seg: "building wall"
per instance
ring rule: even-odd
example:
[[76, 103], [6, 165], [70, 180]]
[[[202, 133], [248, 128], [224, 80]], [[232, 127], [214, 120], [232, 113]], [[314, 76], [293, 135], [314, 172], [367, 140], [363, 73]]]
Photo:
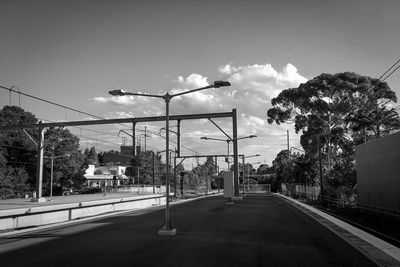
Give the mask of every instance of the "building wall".
[[356, 147], [356, 164], [357, 178], [358, 202], [360, 209], [366, 209], [393, 215], [400, 215], [400, 132], [360, 145]]

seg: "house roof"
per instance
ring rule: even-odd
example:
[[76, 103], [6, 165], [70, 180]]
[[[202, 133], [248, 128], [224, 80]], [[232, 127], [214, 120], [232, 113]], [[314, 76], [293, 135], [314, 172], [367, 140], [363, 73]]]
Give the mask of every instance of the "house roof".
[[[100, 175], [85, 175], [85, 178], [89, 180], [113, 180], [114, 175], [108, 174], [102, 174]], [[129, 179], [126, 175], [115, 175], [118, 180], [124, 180]]]

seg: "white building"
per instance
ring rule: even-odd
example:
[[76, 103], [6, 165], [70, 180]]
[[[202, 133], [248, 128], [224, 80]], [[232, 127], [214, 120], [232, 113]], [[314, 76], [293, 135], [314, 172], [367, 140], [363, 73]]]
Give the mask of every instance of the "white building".
[[89, 165], [86, 171], [84, 176], [87, 180], [88, 187], [101, 187], [105, 185], [110, 186], [114, 185], [114, 180], [117, 186], [122, 184], [129, 179], [125, 174], [126, 166], [115, 166], [115, 165], [95, 167], [95, 165]]

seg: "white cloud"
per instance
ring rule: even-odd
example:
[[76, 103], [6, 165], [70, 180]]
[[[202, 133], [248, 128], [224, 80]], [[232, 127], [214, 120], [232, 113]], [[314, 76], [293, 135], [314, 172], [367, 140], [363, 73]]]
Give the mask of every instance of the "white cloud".
[[274, 97], [284, 88], [297, 86], [302, 83], [308, 80], [299, 74], [296, 67], [289, 63], [279, 72], [276, 70], [269, 64], [258, 64], [241, 66], [237, 67], [229, 65], [229, 64], [219, 68], [220, 73], [226, 76], [227, 79], [234, 85], [243, 90], [250, 90], [270, 98]]
[[[276, 153], [286, 147], [271, 141], [281, 138], [286, 133], [286, 129], [293, 129], [291, 125], [270, 125], [266, 123], [267, 111], [271, 106], [271, 98], [276, 97], [282, 89], [295, 87], [308, 80], [301, 75], [296, 67], [289, 63], [280, 70], [276, 70], [271, 64], [260, 64], [236, 66], [231, 63], [219, 67], [220, 80], [229, 80], [233, 86], [214, 89], [209, 89], [173, 98], [170, 104], [170, 114], [188, 114], [222, 112], [230, 111], [235, 108], [238, 113], [238, 137], [254, 134], [260, 137], [241, 141], [240, 153], [251, 154], [262, 153], [268, 164], [275, 157]], [[97, 102], [114, 104], [120, 110], [115, 113], [115, 117], [160, 116], [165, 114], [165, 104], [160, 99], [154, 98], [114, 97], [96, 97], [92, 100]], [[182, 125], [182, 134], [189, 134], [192, 140], [199, 140], [190, 142], [186, 145], [203, 154], [211, 153], [225, 153], [226, 143], [219, 144], [200, 140], [200, 135], [225, 139], [227, 137], [207, 120], [196, 121], [185, 121]], [[195, 72], [185, 77], [180, 75], [173, 81], [175, 86], [170, 93], [176, 93], [209, 85], [209, 78]], [[232, 135], [232, 119], [216, 119], [217, 124], [229, 134]], [[258, 151], [257, 147], [264, 151]]]
[[187, 90], [192, 89], [208, 86], [209, 84], [207, 80], [208, 78], [196, 73], [191, 73], [188, 77], [184, 78], [183, 76], [179, 76], [175, 82], [177, 84], [177, 88], [175, 88], [170, 92], [174, 93], [172, 94]]
[[135, 99], [134, 96], [112, 96], [110, 97], [95, 97], [92, 99], [96, 102], [103, 103], [111, 103], [121, 105], [130, 105], [135, 103]]
[[299, 74], [297, 68], [291, 64], [289, 63], [284, 67], [282, 71], [278, 76], [278, 83], [282, 86], [296, 86], [301, 83], [303, 83], [307, 81], [307, 79]]

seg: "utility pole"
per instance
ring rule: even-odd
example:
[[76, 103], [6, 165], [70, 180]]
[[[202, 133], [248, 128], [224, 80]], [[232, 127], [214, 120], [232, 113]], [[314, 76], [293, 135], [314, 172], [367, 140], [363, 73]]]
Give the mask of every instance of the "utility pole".
[[45, 202], [46, 199], [42, 197], [42, 192], [43, 166], [43, 162], [44, 142], [44, 130], [42, 126], [42, 120], [41, 122], [40, 120], [38, 129], [39, 141], [37, 144], [37, 156], [38, 154], [37, 160], [36, 181], [36, 198], [33, 199], [33, 201], [38, 202]]
[[174, 189], [174, 198], [177, 198], [177, 190], [176, 175], [176, 155], [174, 158], [174, 177], [173, 181]]
[[136, 155], [135, 146], [135, 135], [136, 129], [135, 131], [136, 123], [137, 122], [133, 122], [132, 125], [132, 155], [134, 156]]
[[290, 159], [290, 150], [289, 135], [289, 130], [287, 130], [287, 147], [288, 155], [288, 159]]
[[146, 152], [147, 151], [146, 147], [147, 149], [147, 128], [145, 125], [144, 129], [145, 127], [145, 146], [144, 151]]
[[215, 157], [216, 175], [217, 173], [216, 180], [218, 189], [218, 193], [220, 193], [220, 188], [219, 173], [219, 168], [217, 160], [217, 157]]
[[139, 185], [139, 178], [140, 172], [139, 174], [140, 170], [139, 172], [139, 166], [137, 169], [137, 181], [138, 195], [140, 190]]
[[243, 190], [243, 194], [245, 194], [245, 157], [243, 154], [242, 161], [243, 166], [242, 171], [243, 171], [242, 178], [243, 182], [242, 180]]
[[322, 203], [324, 201], [324, 197], [323, 190], [324, 190], [323, 183], [322, 164], [321, 157], [321, 152], [319, 136], [318, 135], [317, 144], [318, 150], [319, 166], [320, 183], [320, 191], [321, 199]]
[[177, 120], [177, 156], [179, 157], [181, 156], [180, 151], [181, 153], [181, 120]]
[[153, 182], [152, 180], [153, 186], [153, 195], [155, 192], [155, 154], [153, 150]]

